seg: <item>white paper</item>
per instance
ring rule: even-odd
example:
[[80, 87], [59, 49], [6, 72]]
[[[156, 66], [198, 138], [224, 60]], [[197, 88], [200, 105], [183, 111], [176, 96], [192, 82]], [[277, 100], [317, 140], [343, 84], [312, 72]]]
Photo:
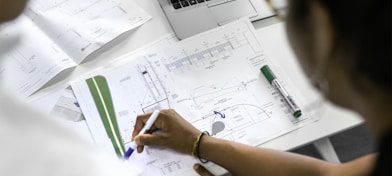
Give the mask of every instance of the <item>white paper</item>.
[[[221, 138], [253, 146], [259, 145], [267, 141], [303, 126], [313, 120], [306, 112], [298, 119], [294, 117], [278, 93], [260, 72], [260, 67], [268, 63], [273, 71], [280, 69], [268, 57], [256, 35], [254, 28], [248, 20], [241, 20], [176, 43], [160, 51], [141, 54], [133, 54], [134, 58], [129, 57], [130, 61], [119, 66], [96, 73], [96, 75], [106, 78], [123, 144], [127, 148], [130, 141], [136, 116], [157, 109], [173, 108], [189, 122], [202, 131], [207, 131], [215, 137]], [[182, 175], [195, 175], [192, 165], [198, 161], [188, 156], [179, 155], [167, 149], [147, 147], [146, 151], [142, 154], [133, 154], [130, 161], [145, 168], [145, 175], [163, 175], [167, 176]], [[107, 135], [88, 85], [85, 79], [72, 83], [73, 89], [85, 115], [87, 122], [98, 145], [111, 151], [115, 154], [112, 143]], [[276, 76], [281, 79], [283, 85], [294, 97], [301, 108], [304, 100], [277, 70]], [[213, 167], [218, 174], [224, 172], [217, 167]]]
[[0, 68], [0, 74], [2, 85], [10, 89], [16, 90], [23, 98], [31, 95], [62, 71], [68, 68], [74, 67], [78, 64], [90, 54], [128, 30], [134, 29], [152, 18], [135, 4], [125, 0], [88, 0], [84, 1], [70, 0], [32, 0], [28, 6], [24, 14], [14, 21], [1, 26], [0, 29], [0, 38], [4, 42], [0, 49], [4, 50], [0, 56], [1, 65]]
[[56, 43], [78, 63], [79, 63], [87, 56], [120, 34], [139, 26], [149, 20], [152, 17], [131, 1], [125, 0], [75, 0], [33, 0], [26, 11], [26, 15], [44, 31]]
[[9, 43], [14, 43], [14, 46], [12, 46], [0, 56], [0, 77], [2, 82], [2, 86], [6, 86], [21, 95], [26, 96], [30, 95], [41, 87], [47, 82], [62, 71], [68, 68], [76, 66], [76, 63], [65, 53], [33, 23], [25, 16], [21, 16], [15, 21], [5, 25], [0, 31], [0, 35], [2, 39], [10, 41]]

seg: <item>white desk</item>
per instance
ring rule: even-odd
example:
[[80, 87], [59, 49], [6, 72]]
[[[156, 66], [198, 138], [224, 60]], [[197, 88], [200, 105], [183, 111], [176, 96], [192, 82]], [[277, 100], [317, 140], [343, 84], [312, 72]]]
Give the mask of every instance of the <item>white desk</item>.
[[[320, 120], [315, 123], [311, 124], [266, 143], [262, 144], [261, 147], [271, 148], [281, 150], [290, 150], [312, 142], [325, 160], [337, 163], [339, 161], [327, 137], [360, 124], [364, 121], [359, 116], [351, 111], [345, 110], [328, 103], [322, 107], [320, 115], [321, 115]], [[272, 58], [277, 59], [278, 63], [282, 66], [290, 77], [290, 78], [303, 93], [307, 99], [311, 100], [320, 95], [310, 84], [301, 69], [288, 43], [285, 31], [285, 27], [283, 23], [270, 25], [271, 23], [275, 23], [273, 19], [272, 20], [262, 21], [254, 23], [255, 26], [259, 34], [261, 41], [266, 40], [276, 42], [270, 42], [265, 46]]]
[[[114, 41], [89, 57], [86, 62], [77, 67], [70, 76], [40, 91], [39, 93], [47, 92], [57, 88], [62, 87], [70, 81], [87, 72], [97, 67], [106, 65], [109, 61], [151, 42], [169, 33], [173, 32], [158, 4], [157, 0], [133, 0], [137, 3], [144, 9], [153, 16], [153, 19], [137, 29], [128, 33], [124, 36]], [[311, 124], [261, 145], [261, 147], [265, 147], [280, 150], [290, 150], [313, 142], [320, 151], [322, 156], [327, 160], [334, 162], [338, 162], [336, 155], [331, 147], [327, 137], [334, 134], [361, 124], [362, 120], [355, 114], [338, 108], [329, 104], [324, 107], [324, 112], [321, 118], [318, 122]], [[266, 48], [274, 58], [278, 59], [278, 63], [286, 69], [286, 73], [289, 74], [291, 79], [297, 83], [299, 90], [306, 92], [306, 96], [310, 99], [317, 94], [308, 83], [293, 55], [288, 45], [284, 31], [284, 24], [272, 25], [277, 23], [274, 19], [270, 19], [254, 23], [262, 41], [266, 39], [272, 40], [277, 42], [266, 44]]]

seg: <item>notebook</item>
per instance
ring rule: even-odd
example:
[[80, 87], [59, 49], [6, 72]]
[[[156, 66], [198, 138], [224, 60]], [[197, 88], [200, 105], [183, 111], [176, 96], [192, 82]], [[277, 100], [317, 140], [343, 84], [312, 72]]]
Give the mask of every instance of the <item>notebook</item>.
[[273, 13], [263, 0], [158, 0], [162, 9], [166, 16], [177, 37], [183, 39], [228, 23], [241, 18], [248, 17], [253, 21], [262, 19], [273, 15]]

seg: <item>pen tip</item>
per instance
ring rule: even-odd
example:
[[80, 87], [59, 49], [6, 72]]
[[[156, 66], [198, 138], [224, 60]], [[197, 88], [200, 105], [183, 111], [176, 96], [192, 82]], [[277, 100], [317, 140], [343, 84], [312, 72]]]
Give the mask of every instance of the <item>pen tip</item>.
[[135, 151], [131, 148], [130, 147], [124, 155], [124, 159], [126, 160], [130, 158], [129, 157], [133, 154], [132, 153]]

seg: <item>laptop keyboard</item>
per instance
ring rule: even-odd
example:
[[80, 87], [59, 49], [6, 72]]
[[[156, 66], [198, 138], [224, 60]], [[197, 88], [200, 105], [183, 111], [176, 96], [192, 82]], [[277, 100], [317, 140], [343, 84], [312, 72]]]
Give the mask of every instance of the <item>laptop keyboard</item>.
[[175, 9], [179, 9], [190, 6], [199, 4], [200, 3], [206, 2], [207, 1], [211, 1], [209, 0], [170, 0], [170, 1], [172, 4], [174, 8]]

